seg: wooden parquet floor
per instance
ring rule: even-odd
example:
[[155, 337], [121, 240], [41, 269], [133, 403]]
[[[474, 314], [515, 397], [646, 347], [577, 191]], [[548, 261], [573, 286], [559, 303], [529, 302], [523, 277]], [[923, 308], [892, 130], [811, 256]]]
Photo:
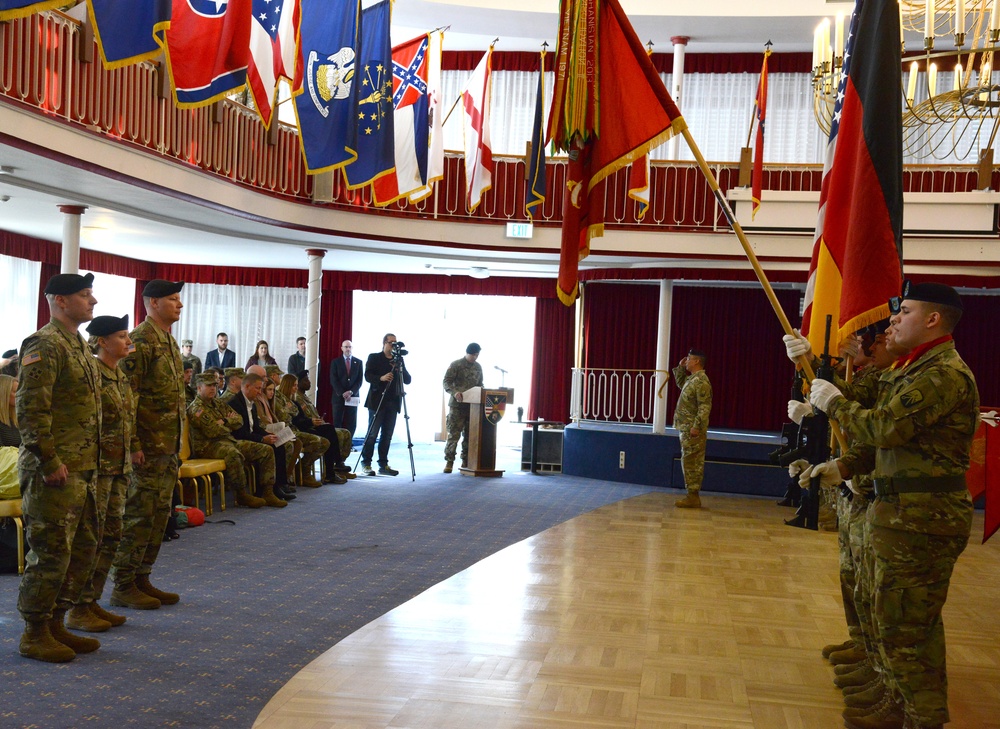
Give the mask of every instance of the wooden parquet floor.
[[[599, 729], [823, 729], [843, 726], [841, 693], [832, 685], [833, 669], [818, 653], [822, 645], [847, 639], [839, 588], [836, 535], [789, 528], [781, 522], [792, 513], [766, 500], [707, 495], [706, 509], [694, 512], [672, 508], [673, 494], [652, 493], [603, 507], [512, 546], [436, 586], [362, 628], [312, 662], [279, 691], [260, 714], [255, 726], [265, 729]], [[1000, 538], [981, 546], [982, 516], [977, 514], [972, 542], [958, 563], [945, 610], [953, 729], [1000, 728]]]

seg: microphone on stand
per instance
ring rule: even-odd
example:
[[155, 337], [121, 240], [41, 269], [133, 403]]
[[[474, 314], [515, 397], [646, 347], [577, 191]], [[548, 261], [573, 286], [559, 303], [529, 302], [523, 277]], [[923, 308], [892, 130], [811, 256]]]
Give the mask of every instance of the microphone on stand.
[[507, 372], [508, 371], [504, 369], [499, 366], [494, 366], [495, 369], [501, 372], [502, 376], [501, 381], [501, 388], [505, 387], [504, 386], [504, 376]]

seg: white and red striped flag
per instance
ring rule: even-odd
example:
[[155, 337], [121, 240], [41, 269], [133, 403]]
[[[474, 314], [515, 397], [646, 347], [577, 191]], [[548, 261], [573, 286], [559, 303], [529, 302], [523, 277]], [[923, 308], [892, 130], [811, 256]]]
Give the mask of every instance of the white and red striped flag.
[[296, 48], [300, 18], [300, 0], [253, 0], [253, 13], [250, 36], [250, 61], [248, 69], [248, 84], [257, 110], [266, 127], [270, 127], [274, 110], [275, 96], [279, 79], [283, 77], [290, 81], [294, 79], [297, 48]]
[[464, 146], [467, 189], [467, 207], [471, 213], [480, 204], [482, 196], [492, 185], [492, 172], [493, 166], [489, 127], [490, 105], [491, 47], [477, 66], [462, 95], [465, 118], [464, 135]]

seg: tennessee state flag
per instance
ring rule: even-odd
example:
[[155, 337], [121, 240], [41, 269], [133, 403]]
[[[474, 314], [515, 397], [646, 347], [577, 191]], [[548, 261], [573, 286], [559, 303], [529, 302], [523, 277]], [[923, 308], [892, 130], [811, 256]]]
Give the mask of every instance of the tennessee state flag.
[[809, 338], [814, 352], [822, 352], [826, 315], [831, 315], [838, 331], [829, 344], [833, 353], [849, 334], [889, 316], [887, 301], [902, 289], [902, 119], [899, 91], [901, 79], [899, 8], [895, 0], [857, 0], [845, 49], [843, 74], [833, 115], [823, 175], [818, 216], [803, 315], [802, 333]]
[[250, 55], [250, 28], [251, 0], [173, 0], [171, 21], [161, 41], [165, 51], [177, 107], [188, 108], [210, 104], [245, 86]]
[[155, 38], [154, 31], [157, 27], [170, 21], [172, 6], [171, 0], [88, 0], [87, 7], [104, 66], [108, 68], [116, 68], [150, 59], [160, 54], [160, 47]]
[[248, 71], [248, 83], [255, 106], [265, 126], [270, 127], [279, 78], [294, 79], [297, 50], [296, 44], [299, 24], [299, 0], [253, 0], [250, 40], [250, 63]]
[[752, 220], [760, 206], [763, 174], [763, 160], [767, 97], [768, 93], [768, 58], [771, 54], [769, 47], [764, 53], [762, 68], [755, 99], [755, 111], [756, 129], [755, 146], [751, 182], [752, 208]]
[[0, 21], [4, 21], [27, 16], [50, 9], [67, 4], [64, 0], [0, 0]]
[[610, 175], [640, 159], [675, 134], [683, 131], [687, 126], [617, 0], [561, 0], [559, 34], [555, 63], [555, 88], [549, 120], [549, 137], [556, 147], [569, 153], [569, 161], [564, 194], [561, 254], [557, 293], [563, 304], [572, 305], [578, 294], [578, 263], [589, 254], [591, 238], [603, 236], [603, 181]]
[[378, 178], [373, 185], [373, 200], [376, 205], [383, 206], [407, 196], [423, 187], [427, 180], [429, 125], [428, 60], [429, 38], [426, 34], [392, 48], [395, 169], [392, 173]]

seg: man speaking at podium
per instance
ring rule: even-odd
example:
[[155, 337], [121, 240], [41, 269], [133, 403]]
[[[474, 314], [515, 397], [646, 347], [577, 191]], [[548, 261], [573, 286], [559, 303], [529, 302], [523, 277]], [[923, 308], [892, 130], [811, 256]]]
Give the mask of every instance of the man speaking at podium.
[[462, 401], [462, 393], [473, 387], [483, 387], [483, 376], [482, 367], [476, 362], [482, 347], [474, 342], [467, 346], [465, 356], [451, 363], [443, 379], [444, 390], [451, 395], [449, 402], [449, 410], [446, 423], [447, 439], [444, 453], [446, 462], [443, 473], [452, 473], [459, 437], [462, 436], [462, 467], [467, 467], [468, 463], [470, 415], [470, 404]]

